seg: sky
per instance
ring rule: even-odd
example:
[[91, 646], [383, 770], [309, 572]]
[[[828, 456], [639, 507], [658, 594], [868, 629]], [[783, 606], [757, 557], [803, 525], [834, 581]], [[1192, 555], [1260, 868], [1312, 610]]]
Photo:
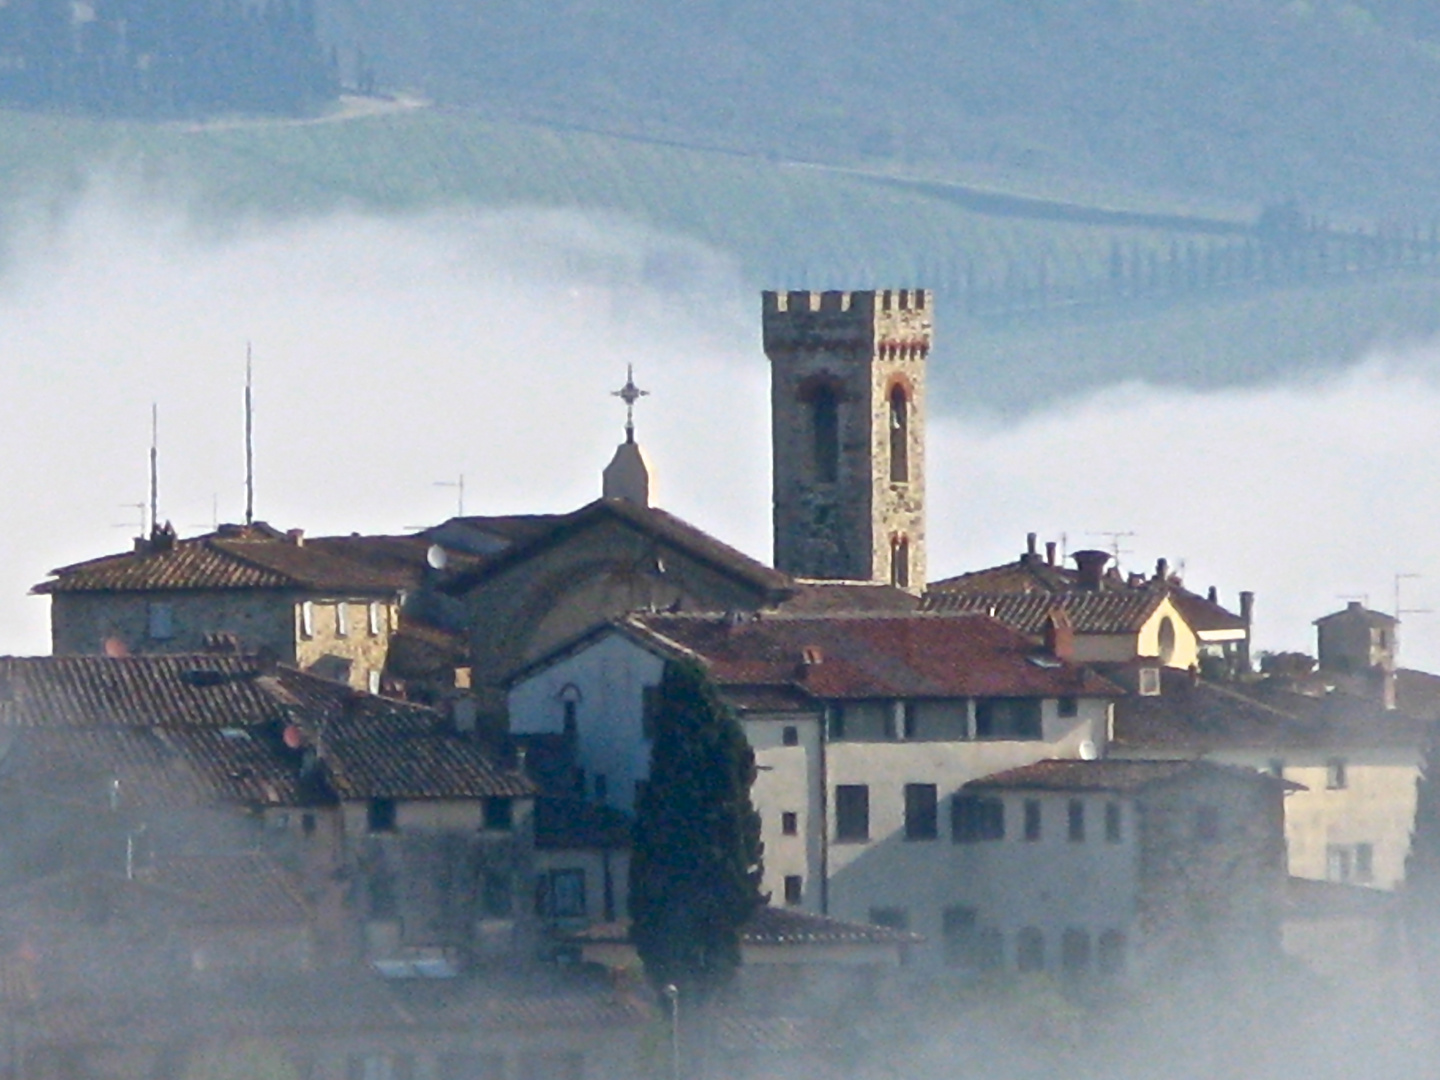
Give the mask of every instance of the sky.
[[[459, 508], [455, 482], [463, 473], [467, 514], [571, 510], [598, 495], [601, 470], [623, 434], [624, 406], [614, 398], [630, 363], [648, 396], [637, 405], [637, 433], [657, 467], [657, 503], [759, 558], [770, 556], [768, 370], [760, 345], [759, 301], [726, 255], [616, 219], [545, 210], [447, 211], [388, 218], [341, 214], [313, 220], [200, 228], [179, 213], [100, 182], [68, 212], [11, 224], [0, 267], [0, 454], [8, 464], [0, 519], [0, 654], [48, 651], [47, 601], [25, 595], [53, 567], [130, 547], [147, 493], [151, 403], [159, 408], [160, 516], [188, 536], [243, 514], [243, 387], [247, 342], [255, 364], [257, 517], [311, 534], [405, 531], [441, 521]], [[1312, 620], [1355, 597], [1388, 612], [1401, 573], [1404, 608], [1440, 608], [1440, 469], [1440, 349], [1374, 356], [1343, 372], [1215, 393], [1123, 383], [1005, 419], [931, 396], [928, 459], [931, 578], [1015, 558], [1032, 530], [1069, 548], [1108, 547], [1117, 531], [1126, 569], [1149, 570], [1162, 555], [1200, 592], [1214, 584], [1232, 609], [1242, 588], [1257, 592], [1257, 648], [1314, 650]], [[1402, 662], [1440, 671], [1440, 614], [1413, 613], [1402, 628]], [[937, 335], [963, 364], [964, 342], [947, 341], [944, 308], [937, 310]]]

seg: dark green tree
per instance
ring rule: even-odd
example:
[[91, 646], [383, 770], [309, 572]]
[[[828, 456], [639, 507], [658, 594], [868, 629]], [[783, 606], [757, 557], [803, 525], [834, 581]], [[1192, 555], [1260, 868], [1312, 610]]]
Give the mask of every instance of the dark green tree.
[[754, 755], [732, 710], [723, 703], [703, 668], [695, 662], [673, 662], [666, 665], [652, 715], [653, 737], [649, 779], [638, 798], [628, 887], [633, 939], [650, 981], [658, 989], [673, 982], [688, 1000], [702, 999], [726, 983], [740, 963], [740, 928], [765, 901], [760, 891], [763, 849], [760, 839], [760, 820], [749, 795], [756, 774]]
[[1427, 742], [1416, 790], [1417, 800], [1410, 852], [1407, 857], [1405, 880], [1402, 892], [1406, 942], [1418, 981], [1431, 1011], [1431, 1024], [1440, 1022], [1440, 916], [1440, 744], [1433, 729]]

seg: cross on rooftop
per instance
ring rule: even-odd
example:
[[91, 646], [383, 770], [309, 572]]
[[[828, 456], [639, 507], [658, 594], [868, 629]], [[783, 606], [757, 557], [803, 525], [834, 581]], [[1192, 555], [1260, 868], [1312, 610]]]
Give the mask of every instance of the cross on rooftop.
[[626, 433], [626, 443], [634, 443], [634, 406], [641, 397], [650, 395], [648, 391], [637, 388], [633, 378], [633, 365], [627, 364], [627, 383], [619, 390], [612, 392], [612, 396], [618, 397], [626, 404], [627, 410]]

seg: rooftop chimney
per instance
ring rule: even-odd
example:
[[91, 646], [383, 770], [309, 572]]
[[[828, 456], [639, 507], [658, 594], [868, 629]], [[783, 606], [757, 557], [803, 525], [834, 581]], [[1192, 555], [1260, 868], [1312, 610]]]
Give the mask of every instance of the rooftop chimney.
[[1240, 606], [1240, 616], [1245, 625], [1245, 637], [1238, 643], [1237, 656], [1240, 673], [1246, 675], [1252, 673], [1251, 646], [1251, 635], [1255, 594], [1251, 591], [1243, 591], [1239, 594]]
[[1097, 591], [1100, 587], [1106, 565], [1111, 558], [1108, 552], [1090, 549], [1076, 552], [1073, 556], [1077, 564], [1081, 587]]
[[1163, 583], [1168, 580], [1168, 562], [1164, 557], [1157, 559], [1156, 565], [1155, 578], [1157, 582]]
[[296, 547], [300, 547], [304, 546], [304, 530], [296, 528], [287, 530], [286, 535], [286, 539]]
[[1033, 563], [1038, 561], [1037, 544], [1037, 535], [1034, 531], [1027, 533], [1027, 546], [1026, 551], [1022, 557], [1022, 562], [1027, 563]]
[[1045, 543], [1046, 555], [1046, 561], [1048, 566], [1056, 566], [1057, 545], [1055, 541], [1049, 541]]
[[1218, 604], [1218, 589], [1213, 585], [1208, 588], [1207, 595], [1207, 600], [1213, 604]]
[[1058, 606], [1052, 608], [1047, 616], [1044, 631], [1044, 648], [1059, 660], [1068, 661], [1073, 660], [1074, 646], [1074, 638], [1073, 625], [1064, 609]]

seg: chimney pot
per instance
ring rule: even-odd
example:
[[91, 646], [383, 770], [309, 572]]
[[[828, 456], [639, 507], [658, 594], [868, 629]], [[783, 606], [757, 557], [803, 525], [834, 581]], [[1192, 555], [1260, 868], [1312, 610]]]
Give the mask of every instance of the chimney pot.
[[304, 530], [296, 528], [287, 530], [286, 535], [287, 540], [297, 547], [304, 547]]
[[1207, 594], [1207, 598], [1210, 603], [1218, 603], [1218, 589], [1213, 585], [1209, 587]]
[[1027, 533], [1027, 554], [1034, 556], [1037, 552], [1037, 535], [1034, 531]]
[[1073, 556], [1076, 562], [1082, 587], [1093, 590], [1100, 588], [1106, 565], [1110, 558], [1109, 553], [1092, 549], [1075, 552]]
[[1166, 581], [1168, 577], [1168, 562], [1164, 557], [1157, 559], [1156, 566], [1156, 580], [1162, 582]]
[[1056, 566], [1057, 546], [1056, 541], [1049, 541], [1045, 543], [1047, 565], [1052, 566]]

